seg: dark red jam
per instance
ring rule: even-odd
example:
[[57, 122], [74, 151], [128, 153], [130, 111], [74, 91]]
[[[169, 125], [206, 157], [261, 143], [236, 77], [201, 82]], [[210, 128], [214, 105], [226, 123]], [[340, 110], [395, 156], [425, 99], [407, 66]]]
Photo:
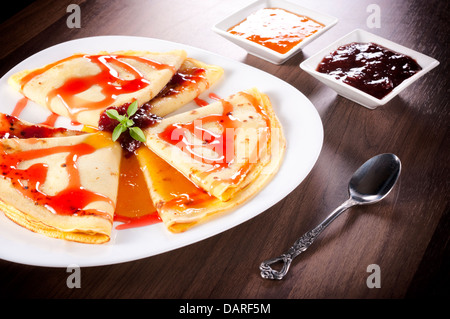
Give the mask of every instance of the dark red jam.
[[181, 70], [180, 70], [173, 75], [171, 79], [166, 85], [158, 94], [156, 97], [159, 98], [170, 96], [178, 93], [186, 87], [190, 85], [190, 84], [194, 84], [200, 81], [205, 79], [205, 74], [206, 70], [202, 68], [193, 67]]
[[[134, 121], [134, 126], [142, 129], [146, 128], [158, 122], [161, 118], [150, 112], [151, 105], [147, 103], [139, 108], [134, 115], [129, 118]], [[133, 139], [128, 131], [123, 132], [118, 139], [118, 141], [124, 150], [130, 155], [141, 146], [142, 142]], [[98, 129], [104, 131], [113, 132], [114, 128], [120, 123], [118, 121], [107, 116], [105, 112], [103, 112], [100, 117]], [[107, 109], [116, 109], [120, 115], [126, 115], [127, 110], [130, 103], [126, 103], [118, 107], [110, 107]]]
[[422, 69], [418, 63], [410, 57], [390, 50], [384, 47], [374, 43], [351, 43], [346, 45], [341, 46], [335, 51], [324, 57], [317, 68], [318, 72], [329, 74], [358, 89], [380, 99], [384, 97], [402, 82]]
[[67, 129], [63, 128], [56, 128], [39, 125], [27, 124], [20, 121], [17, 117], [5, 114], [1, 114], [0, 117], [2, 120], [0, 126], [0, 138], [43, 138], [52, 137], [61, 134], [61, 135], [67, 132]]

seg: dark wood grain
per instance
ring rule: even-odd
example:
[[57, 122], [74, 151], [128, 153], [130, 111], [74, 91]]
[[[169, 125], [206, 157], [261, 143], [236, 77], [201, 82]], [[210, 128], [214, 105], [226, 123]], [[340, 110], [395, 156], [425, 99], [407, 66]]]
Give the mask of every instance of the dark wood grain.
[[[220, 54], [264, 70], [291, 84], [307, 96], [318, 110], [324, 126], [324, 143], [319, 159], [310, 174], [291, 194], [257, 217], [234, 228], [192, 245], [145, 259], [108, 266], [82, 268], [81, 288], [68, 289], [66, 269], [28, 266], [0, 260], [0, 296], [16, 298], [264, 298], [285, 299], [324, 298], [400, 298], [449, 297], [449, 158], [450, 154], [448, 88], [449, 1], [376, 1], [381, 9], [381, 29], [368, 29], [366, 7], [374, 1], [341, 0], [297, 1], [303, 5], [339, 17], [339, 23], [320, 38], [306, 46], [302, 52], [282, 65], [274, 65], [250, 55], [211, 31], [211, 26], [249, 1], [197, 1], [83, 0], [75, 1], [37, 0], [0, 25], [1, 43], [0, 76], [32, 54], [60, 42], [95, 35], [131, 35], [157, 38], [194, 46]], [[440, 60], [440, 65], [384, 106], [371, 111], [343, 98], [301, 70], [299, 63], [333, 41], [356, 28], [362, 28]], [[354, 208], [334, 222], [319, 238], [313, 246], [294, 262], [287, 278], [279, 282], [262, 280], [257, 267], [262, 260], [279, 255], [301, 235], [316, 225], [347, 197], [347, 183], [354, 170], [372, 155], [391, 151], [400, 157], [404, 168], [399, 183], [385, 200], [376, 205]], [[81, 6], [81, 29], [68, 29], [66, 8], [71, 2]], [[368, 288], [366, 284], [369, 264], [378, 264], [381, 270], [381, 288]]]

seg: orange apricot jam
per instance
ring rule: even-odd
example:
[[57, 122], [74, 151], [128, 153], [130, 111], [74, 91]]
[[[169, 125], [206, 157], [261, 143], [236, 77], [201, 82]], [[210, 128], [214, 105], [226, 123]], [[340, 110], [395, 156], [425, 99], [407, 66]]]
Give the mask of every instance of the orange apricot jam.
[[324, 28], [324, 25], [306, 16], [301, 15], [279, 8], [263, 8], [253, 13], [241, 22], [227, 30], [228, 32], [242, 37], [282, 54], [286, 53], [306, 38]]

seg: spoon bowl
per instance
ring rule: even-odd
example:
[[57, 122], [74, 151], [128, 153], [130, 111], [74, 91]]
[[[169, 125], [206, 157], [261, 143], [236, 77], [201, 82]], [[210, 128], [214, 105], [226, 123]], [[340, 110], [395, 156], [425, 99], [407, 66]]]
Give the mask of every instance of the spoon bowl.
[[[375, 203], [381, 200], [387, 196], [394, 186], [400, 174], [401, 168], [401, 163], [397, 155], [386, 153], [375, 156], [368, 160], [355, 171], [348, 184], [349, 198], [337, 208], [317, 226], [300, 237], [287, 252], [278, 257], [262, 262], [260, 266], [261, 276], [266, 279], [276, 279], [281, 280], [287, 273], [294, 258], [306, 250], [314, 241], [317, 236], [333, 221], [340, 215], [349, 208], [356, 205], [365, 205]], [[270, 265], [279, 262], [283, 263], [282, 269], [279, 271], [272, 269]]]
[[355, 172], [350, 180], [348, 188], [351, 198], [361, 204], [371, 204], [379, 201], [386, 197], [392, 189], [396, 182], [400, 174], [401, 168], [401, 163], [398, 157], [393, 154], [388, 153], [375, 156], [368, 160], [359, 168]]

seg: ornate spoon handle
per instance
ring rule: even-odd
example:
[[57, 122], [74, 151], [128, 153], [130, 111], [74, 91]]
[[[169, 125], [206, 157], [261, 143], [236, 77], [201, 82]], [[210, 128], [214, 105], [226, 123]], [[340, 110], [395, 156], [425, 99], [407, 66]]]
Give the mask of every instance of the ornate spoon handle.
[[[315, 239], [321, 232], [324, 228], [321, 224], [299, 238], [287, 252], [275, 258], [267, 260], [261, 263], [260, 268], [261, 272], [261, 276], [266, 279], [276, 279], [281, 280], [287, 273], [292, 262], [294, 258], [304, 251], [313, 243]], [[272, 269], [270, 265], [282, 261], [283, 263], [282, 269], [279, 271]]]
[[[274, 279], [281, 280], [286, 275], [293, 260], [296, 257], [307, 249], [314, 241], [319, 234], [336, 218], [343, 212], [350, 207], [357, 204], [354, 200], [349, 199], [333, 211], [327, 218], [311, 231], [309, 231], [299, 238], [287, 252], [275, 258], [267, 260], [261, 263], [259, 268], [261, 271], [261, 276], [266, 279]], [[271, 265], [278, 262], [282, 262], [284, 264], [279, 272], [271, 268]]]

